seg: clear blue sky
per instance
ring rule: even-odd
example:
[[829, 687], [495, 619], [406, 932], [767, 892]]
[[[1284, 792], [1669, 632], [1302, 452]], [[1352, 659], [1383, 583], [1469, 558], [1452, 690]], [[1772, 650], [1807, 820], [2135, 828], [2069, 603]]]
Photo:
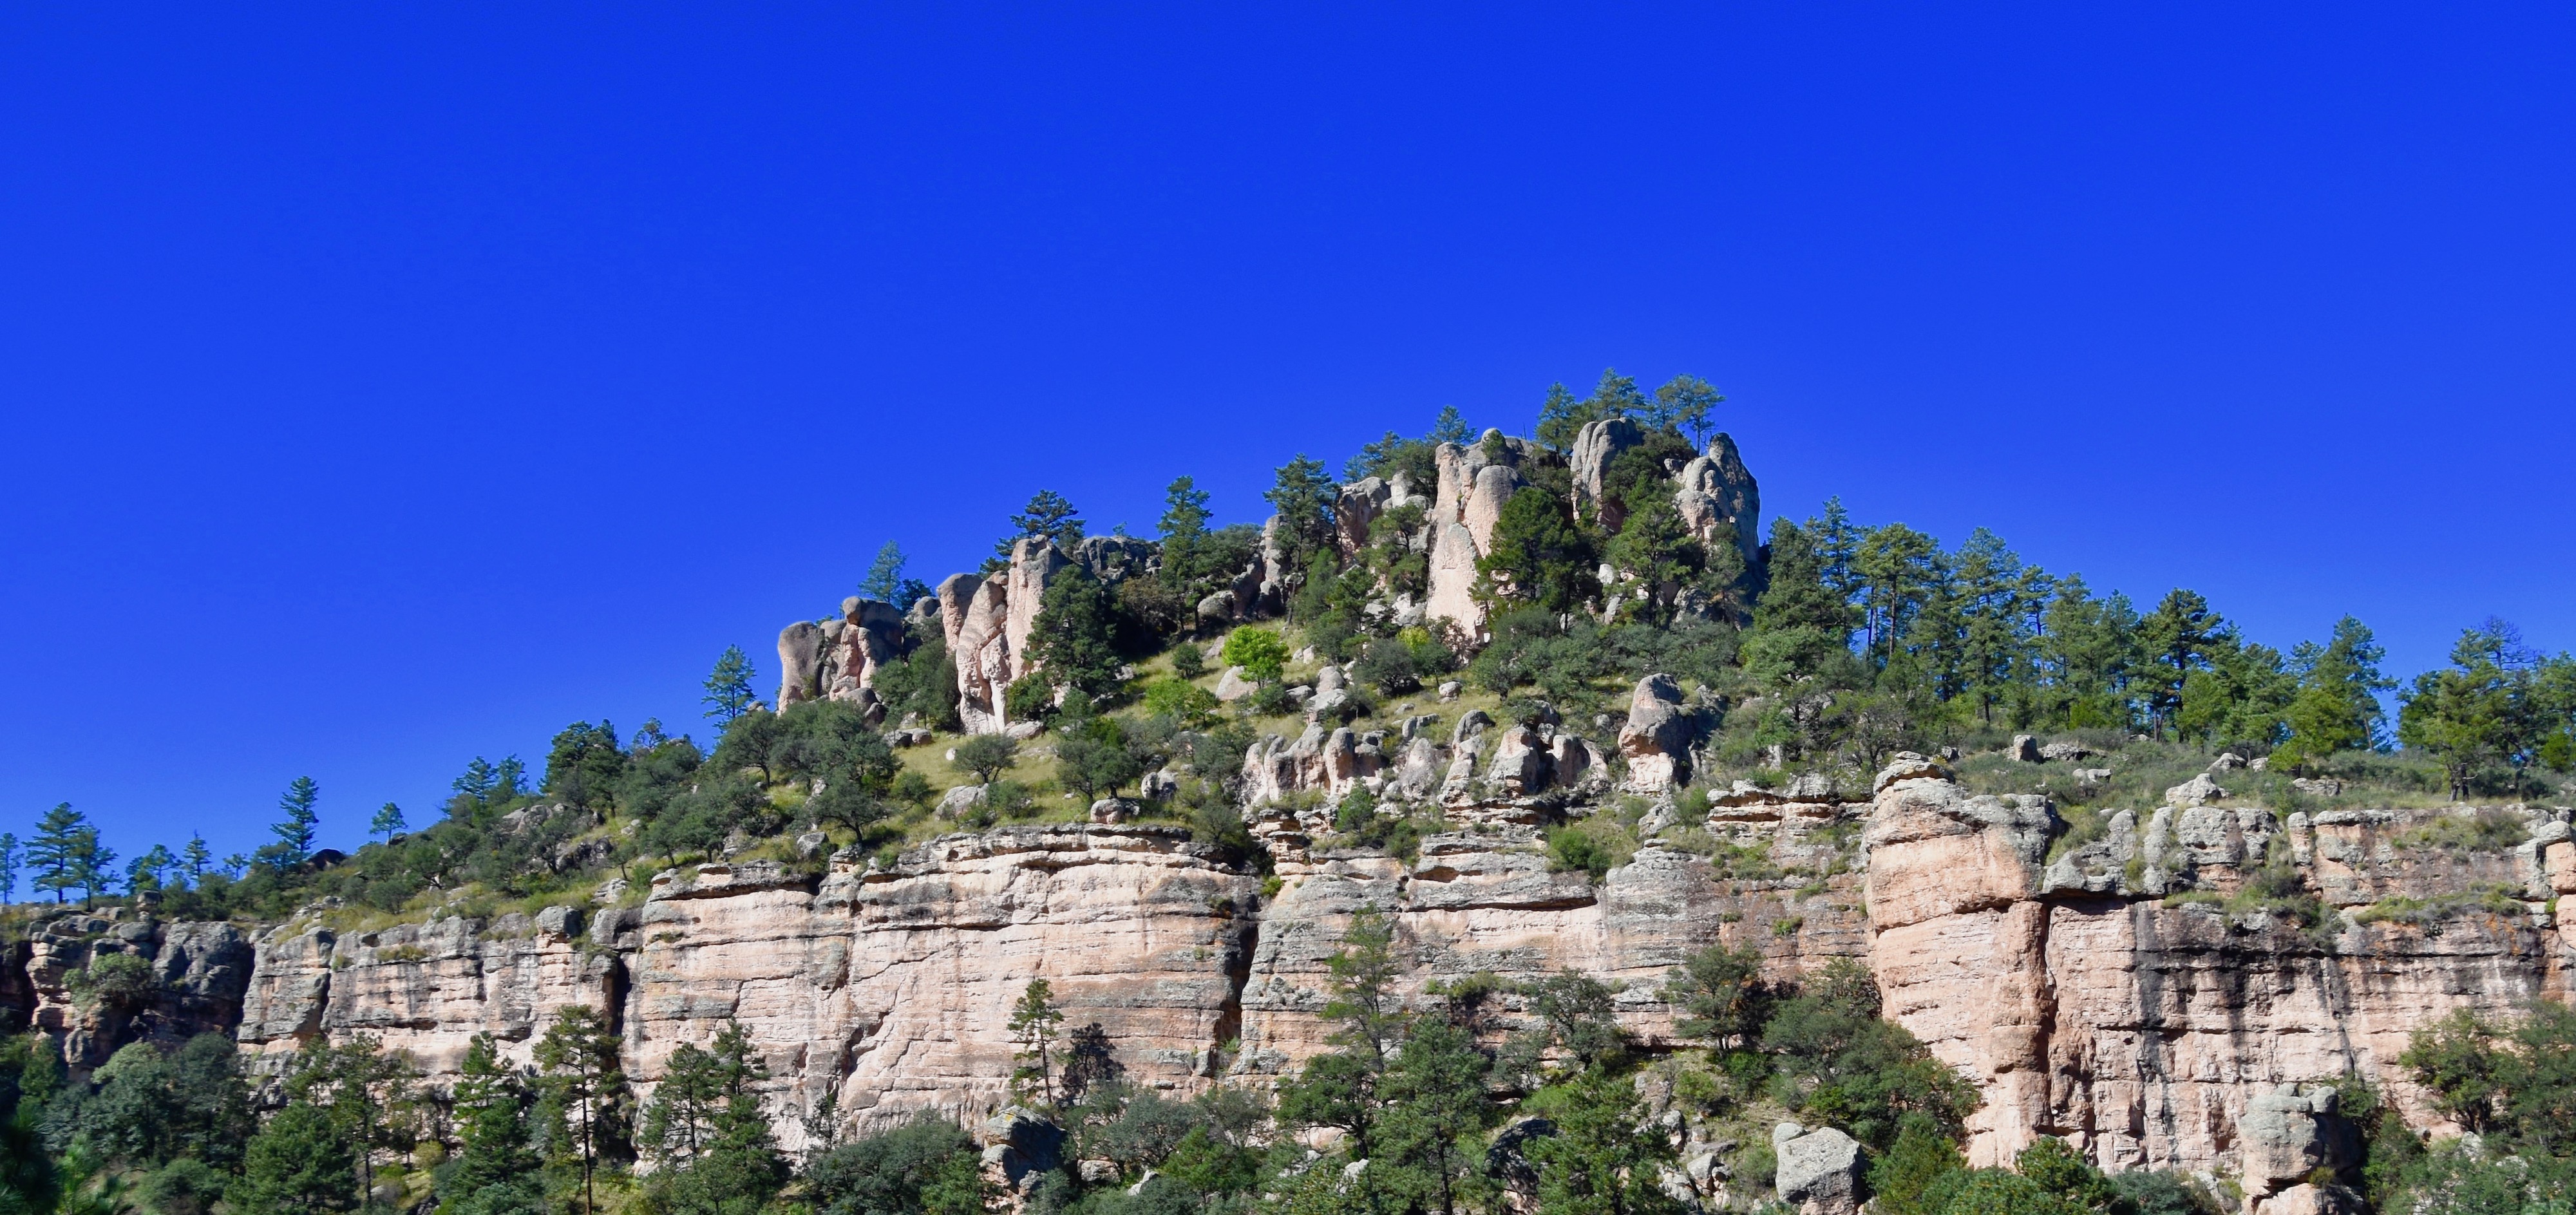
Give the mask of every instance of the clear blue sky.
[[2460, 626], [2500, 613], [2546, 649], [2576, 647], [2568, 492], [2576, 30], [2565, 7], [2022, 6], [1935, 13], [1922, 6], [1146, 7], [716, 7], [328, 5], [212, 16], [205, 6], [14, 6], [0, 14], [0, 663], [0, 829], [69, 799], [126, 853], [200, 829], [222, 851], [255, 845], [292, 776], [321, 781], [326, 842], [349, 846], [388, 798], [425, 822], [467, 758], [528, 755], [575, 718], [692, 725], [698, 681], [729, 642], [774, 676], [776, 628], [830, 611], [890, 537], [928, 580], [974, 563], [1033, 488], [1060, 489], [1095, 523], [1149, 529], [1164, 481], [1193, 473], [1229, 519], [1254, 519], [1268, 470], [1300, 450], [1330, 459], [1455, 403], [1474, 424], [1525, 428], [1547, 383], [1693, 372], [1715, 381], [1772, 513], [1804, 514], [1839, 493], [1862, 521], [1904, 520], [1953, 542], [1984, 523], [2035, 561], [2144, 598], [2187, 585], [2276, 646], [2359, 614], [2407, 672], [2438, 662]]

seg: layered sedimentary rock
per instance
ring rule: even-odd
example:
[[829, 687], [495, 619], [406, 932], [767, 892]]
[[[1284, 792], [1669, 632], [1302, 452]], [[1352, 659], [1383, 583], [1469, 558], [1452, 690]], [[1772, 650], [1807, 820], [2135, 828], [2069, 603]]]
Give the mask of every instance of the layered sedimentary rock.
[[1241, 976], [1252, 947], [1258, 881], [1172, 827], [1067, 826], [944, 838], [907, 853], [890, 868], [845, 852], [819, 874], [770, 862], [701, 865], [656, 876], [643, 903], [582, 916], [568, 907], [483, 923], [456, 917], [358, 935], [288, 924], [265, 936], [238, 1036], [259, 1050], [283, 1054], [316, 1035], [373, 1034], [420, 1062], [434, 1083], [449, 1082], [473, 1033], [492, 1033], [506, 1056], [521, 1063], [558, 1008], [577, 1003], [604, 1010], [624, 1034], [628, 1074], [648, 1093], [681, 1042], [704, 1045], [727, 1023], [740, 1023], [765, 1053], [782, 1137], [801, 1142], [801, 1117], [831, 1092], [853, 1127], [882, 1127], [924, 1109], [977, 1119], [1006, 1103], [1013, 1045], [1004, 1023], [1028, 980], [1048, 978], [1071, 1028], [1100, 1023], [1134, 1082], [1191, 1091], [1215, 1074], [1218, 1046], [1235, 1036]]
[[[123, 1041], [227, 1027], [273, 1063], [312, 1038], [374, 1034], [446, 1083], [471, 1036], [488, 1032], [518, 1061], [561, 1007], [601, 1008], [625, 1036], [628, 1070], [648, 1092], [674, 1048], [739, 1022], [767, 1056], [782, 1139], [829, 1093], [855, 1127], [880, 1127], [928, 1108], [979, 1122], [1008, 1103], [1008, 1006], [1032, 977], [1051, 981], [1070, 1028], [1097, 1022], [1131, 1080], [1183, 1093], [1217, 1082], [1264, 1085], [1328, 1045], [1329, 958], [1364, 907], [1390, 918], [1411, 996], [1438, 980], [1585, 971], [1617, 986], [1618, 1013], [1649, 1050], [1676, 1047], [1661, 976], [1686, 953], [1716, 943], [1758, 946], [1773, 979], [1790, 980], [1837, 957], [1867, 960], [1892, 1016], [1979, 1088], [1970, 1156], [2000, 1162], [2038, 1134], [2064, 1135], [2107, 1166], [2183, 1167], [2238, 1178], [2255, 1215], [2288, 1215], [2342, 1132], [2317, 1083], [2355, 1072], [2376, 1077], [2420, 1126], [2433, 1116], [2394, 1062], [2411, 1032], [2460, 1007], [2506, 1012], [2535, 994], [2564, 994], [2571, 946], [2548, 900], [2576, 891], [2576, 844], [2560, 811], [2486, 810], [2485, 840], [2503, 823], [2528, 839], [2502, 847], [2437, 846], [2439, 811], [2338, 811], [2279, 819], [2256, 806], [2170, 806], [2118, 816], [2081, 844], [2043, 798], [1970, 794], [1937, 761], [1900, 755], [1866, 793], [1817, 777], [1712, 792], [1705, 817], [1684, 823], [1671, 796], [1611, 795], [1609, 750], [1554, 722], [1498, 724], [1471, 710], [1452, 726], [1418, 717], [1382, 733], [1319, 723], [1301, 739], [1264, 741], [1246, 762], [1247, 815], [1277, 857], [1275, 893], [1238, 859], [1165, 826], [1068, 825], [942, 837], [884, 865], [852, 851], [803, 867], [767, 862], [697, 866], [652, 877], [640, 903], [342, 930], [313, 917], [258, 930], [58, 914], [15, 952], [0, 994], [89, 1067]], [[1386, 812], [1445, 818], [1408, 859], [1336, 847], [1330, 797], [1374, 787]], [[70, 974], [112, 951], [147, 957], [175, 995], [145, 1010], [92, 1009], [71, 996]], [[1647, 844], [1599, 878], [1550, 863], [1546, 831], [1609, 812], [1630, 815]], [[2310, 902], [2222, 901], [2259, 873]], [[1502, 992], [1492, 1011], [1508, 1023], [1521, 997]]]

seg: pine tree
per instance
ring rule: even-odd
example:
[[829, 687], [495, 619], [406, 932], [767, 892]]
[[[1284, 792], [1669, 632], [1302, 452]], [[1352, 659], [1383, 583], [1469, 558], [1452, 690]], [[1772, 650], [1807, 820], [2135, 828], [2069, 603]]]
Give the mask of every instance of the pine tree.
[[201, 885], [205, 872], [212, 863], [210, 850], [200, 835], [192, 834], [192, 838], [181, 854], [181, 861], [187, 872], [192, 886]]
[[1209, 571], [1201, 569], [1201, 550], [1206, 540], [1209, 494], [1196, 488], [1192, 477], [1182, 475], [1170, 483], [1165, 489], [1165, 508], [1158, 521], [1158, 535], [1162, 544], [1162, 578], [1174, 586], [1189, 587]]
[[386, 1051], [377, 1035], [356, 1034], [336, 1044], [318, 1039], [304, 1047], [286, 1084], [291, 1097], [325, 1110], [341, 1138], [356, 1149], [354, 1161], [362, 1192], [373, 1189], [375, 1153], [406, 1143], [406, 1115], [412, 1104], [418, 1074], [406, 1054]]
[[271, 827], [277, 842], [262, 851], [271, 853], [280, 869], [300, 864], [311, 855], [316, 838], [318, 786], [309, 776], [298, 776], [281, 797], [279, 808], [285, 817]]
[[1030, 651], [1036, 669], [1051, 687], [1071, 687], [1085, 697], [1097, 697], [1116, 690], [1123, 663], [1117, 648], [1118, 606], [1115, 592], [1077, 565], [1064, 569], [1042, 594], [1039, 611], [1032, 624]]
[[1300, 453], [1276, 470], [1273, 487], [1262, 495], [1276, 512], [1277, 526], [1274, 536], [1289, 570], [1305, 570], [1314, 556], [1333, 545], [1333, 506], [1339, 495], [1323, 464]]
[[145, 853], [130, 861], [127, 873], [127, 889], [138, 894], [148, 890], [158, 890], [164, 887], [171, 872], [178, 864], [177, 857], [163, 845], [155, 844]]
[[1051, 986], [1044, 978], [1032, 978], [1011, 1011], [1007, 1026], [1018, 1048], [1013, 1057], [1021, 1063], [1011, 1079], [1024, 1100], [1032, 1090], [1050, 1107], [1056, 1102], [1052, 1062], [1054, 1037], [1064, 1017], [1053, 1001]]
[[234, 1209], [282, 1215], [310, 1215], [350, 1211], [358, 1206], [361, 1194], [355, 1161], [341, 1133], [325, 1112], [304, 1100], [291, 1101], [250, 1140], [244, 1158], [242, 1175], [229, 1191]]
[[453, 1094], [453, 1117], [459, 1148], [451, 1165], [441, 1178], [439, 1215], [545, 1215], [544, 1197], [536, 1180], [537, 1160], [531, 1148], [524, 1085], [500, 1058], [490, 1034], [478, 1034], [470, 1041]]
[[1589, 542], [1561, 498], [1535, 486], [1524, 486], [1507, 499], [1493, 529], [1488, 553], [1476, 563], [1481, 574], [1477, 594], [1493, 605], [1515, 600], [1552, 613], [1575, 612], [1599, 593], [1596, 559]]
[[13, 902], [22, 856], [18, 839], [13, 833], [0, 833], [0, 906]]
[[84, 846], [83, 836], [88, 830], [86, 816], [72, 809], [69, 803], [60, 803], [41, 818], [35, 834], [26, 844], [26, 863], [36, 875], [31, 883], [33, 889], [54, 891], [58, 905], [65, 901], [66, 892], [82, 886], [80, 867]]
[[911, 605], [897, 601], [905, 585], [906, 558], [896, 541], [889, 540], [877, 553], [858, 589], [862, 596], [905, 607]]
[[1710, 419], [1714, 408], [1727, 399], [1714, 386], [1695, 376], [1680, 375], [1656, 389], [1653, 405], [1647, 409], [1645, 420], [1651, 427], [1674, 430], [1689, 435], [1695, 447], [1704, 447], [1714, 427]]
[[97, 897], [114, 893], [113, 864], [117, 855], [115, 851], [104, 846], [98, 831], [93, 827], [85, 827], [78, 833], [73, 856], [73, 875], [83, 890], [85, 908], [93, 905]]
[[621, 1037], [608, 1031], [605, 1019], [587, 1006], [573, 1005], [562, 1008], [533, 1053], [552, 1101], [562, 1111], [567, 1124], [566, 1140], [578, 1143], [584, 1215], [596, 1209], [593, 1180], [596, 1163], [604, 1156], [622, 1156], [626, 1143], [621, 1104], [626, 1080], [620, 1066]]
[[2365, 625], [2348, 615], [2338, 620], [2325, 646], [2303, 641], [2294, 649], [2290, 663], [2299, 676], [2299, 687], [2286, 712], [2290, 736], [2277, 753], [2276, 763], [2295, 769], [2339, 751], [2363, 749], [2372, 745], [2385, 714], [2376, 695], [2397, 687], [2378, 667], [2386, 654]]
[[1058, 547], [1069, 549], [1084, 536], [1084, 525], [1075, 507], [1063, 496], [1050, 489], [1042, 489], [1033, 496], [1023, 510], [1010, 516], [1011, 533], [997, 542], [994, 569], [1009, 562], [1014, 546], [1022, 539], [1045, 538], [1053, 541]]
[[1435, 420], [1434, 424], [1426, 438], [1430, 444], [1464, 444], [1473, 434], [1461, 414], [1454, 405], [1444, 405]]
[[738, 646], [727, 646], [704, 685], [705, 693], [700, 702], [708, 706], [705, 716], [715, 722], [720, 731], [760, 704], [752, 685], [755, 672], [750, 660]]
[[404, 813], [396, 803], [386, 802], [371, 819], [369, 828], [370, 834], [384, 836], [388, 844], [394, 835], [404, 832], [408, 828]]
[[2160, 739], [2174, 723], [2183, 703], [2184, 684], [2192, 673], [2208, 668], [2214, 643], [2220, 638], [2225, 621], [2212, 611], [2205, 597], [2183, 588], [2169, 592], [2154, 611], [2139, 621], [2139, 643], [2146, 657], [2146, 706]]

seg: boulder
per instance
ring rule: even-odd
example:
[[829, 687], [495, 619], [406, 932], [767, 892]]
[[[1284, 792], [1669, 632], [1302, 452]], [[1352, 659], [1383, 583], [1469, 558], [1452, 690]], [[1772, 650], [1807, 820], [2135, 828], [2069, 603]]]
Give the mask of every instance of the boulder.
[[985, 786], [978, 784], [968, 784], [950, 788], [935, 806], [934, 813], [939, 817], [952, 819], [969, 811], [981, 802]]
[[1457, 700], [1463, 692], [1463, 682], [1454, 680], [1439, 683], [1436, 693], [1438, 699], [1444, 702], [1449, 702]]
[[2230, 794], [2205, 772], [2180, 785], [2168, 788], [2163, 795], [2169, 805], [2180, 807], [2191, 807], [2226, 798]]
[[1689, 745], [1697, 735], [1697, 719], [1684, 708], [1681, 691], [1671, 676], [1658, 673], [1644, 677], [1634, 691], [1627, 721], [1618, 738], [1619, 751], [1629, 760], [1628, 788], [1643, 794], [1658, 793], [1687, 778]]
[[2284, 1084], [2250, 1098], [2238, 1123], [2241, 1182], [2255, 1198], [2278, 1194], [2304, 1182], [2319, 1169], [2336, 1170], [2358, 1162], [2358, 1143], [2353, 1126], [2339, 1115], [2337, 1090], [2329, 1085]]
[[2069, 742], [2056, 742], [2043, 745], [2039, 748], [2040, 758], [2046, 761], [2059, 762], [2070, 762], [2091, 758], [2095, 752], [2079, 743]]
[[1471, 635], [1481, 629], [1484, 622], [1484, 605], [1474, 596], [1479, 576], [1477, 565], [1480, 554], [1472, 532], [1461, 522], [1435, 522], [1428, 571], [1429, 590], [1423, 609], [1426, 619], [1448, 620]]
[[1144, 775], [1139, 781], [1140, 795], [1147, 800], [1167, 801], [1179, 792], [1179, 777], [1167, 767]]
[[1089, 807], [1089, 820], [1094, 823], [1107, 824], [1121, 824], [1132, 821], [1142, 809], [1135, 802], [1120, 798], [1112, 797], [1095, 800]]
[[1001, 732], [1008, 737], [1020, 741], [1027, 741], [1038, 736], [1044, 728], [1042, 723], [1033, 721], [1010, 723]]
[[1355, 554], [1368, 546], [1371, 525], [1377, 516], [1390, 506], [1394, 495], [1391, 487], [1382, 479], [1372, 476], [1341, 487], [1333, 509], [1336, 540], [1345, 556]]
[[1251, 697], [1259, 687], [1240, 666], [1230, 666], [1221, 674], [1213, 693], [1220, 702], [1230, 703]]
[[1196, 614], [1200, 621], [1207, 624], [1228, 624], [1239, 618], [1235, 593], [1229, 589], [1216, 591], [1201, 599], [1196, 606]]
[[1795, 1123], [1779, 1123], [1772, 1138], [1777, 1161], [1775, 1187], [1780, 1201], [1797, 1206], [1802, 1215], [1853, 1215], [1859, 1210], [1858, 1185], [1861, 1169], [1859, 1144], [1844, 1132], [1830, 1127], [1808, 1130]]
[[2014, 735], [2005, 753], [2008, 759], [2016, 762], [2033, 763], [2042, 762], [2043, 755], [2035, 737], [2027, 734]]

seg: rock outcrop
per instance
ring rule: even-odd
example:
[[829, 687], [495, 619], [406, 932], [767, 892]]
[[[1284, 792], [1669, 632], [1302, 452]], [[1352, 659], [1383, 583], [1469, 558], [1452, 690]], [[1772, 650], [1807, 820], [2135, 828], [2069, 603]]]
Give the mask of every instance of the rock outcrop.
[[[1678, 1048], [1661, 975], [1689, 952], [1719, 943], [1759, 948], [1771, 977], [1786, 981], [1836, 958], [1866, 959], [1890, 1015], [1979, 1088], [1969, 1156], [2000, 1164], [2040, 1134], [2064, 1136], [2105, 1167], [2180, 1167], [2238, 1178], [2254, 1215], [2302, 1215], [2340, 1200], [2308, 1179], [2349, 1159], [2349, 1134], [2320, 1080], [2371, 1075], [2419, 1127], [2438, 1119], [2395, 1062], [2411, 1032], [2462, 1006], [2504, 1013], [2537, 994], [2564, 995], [2575, 951], [2548, 900], [2576, 892], [2576, 841], [2561, 813], [2517, 810], [2528, 842], [2484, 851], [2409, 846], [2442, 811], [2340, 811], [2288, 817], [2223, 803], [2120, 813], [2082, 842], [2042, 797], [1972, 795], [1935, 759], [1900, 754], [1859, 801], [1819, 775], [1712, 793], [1704, 821], [1681, 822], [1672, 798], [1647, 794], [1640, 849], [1600, 877], [1551, 865], [1545, 832], [1614, 807], [1593, 743], [1554, 720], [1498, 723], [1471, 711], [1448, 728], [1422, 717], [1384, 733], [1317, 724], [1296, 740], [1264, 739], [1246, 759], [1247, 819], [1272, 844], [1275, 894], [1236, 856], [1171, 827], [1097, 822], [942, 836], [887, 863], [851, 850], [803, 863], [707, 864], [661, 874], [621, 902], [343, 930], [320, 911], [261, 930], [59, 913], [13, 953], [0, 996], [87, 1067], [125, 1041], [228, 1028], [271, 1066], [312, 1038], [374, 1034], [447, 1084], [471, 1036], [489, 1032], [520, 1062], [559, 1009], [597, 1007], [625, 1037], [627, 1070], [648, 1093], [675, 1048], [738, 1021], [766, 1053], [781, 1140], [801, 1145], [804, 1116], [831, 1094], [854, 1130], [883, 1127], [930, 1109], [976, 1124], [1008, 1109], [1008, 1006], [1030, 978], [1048, 978], [1072, 1028], [1097, 1022], [1131, 1081], [1183, 1095], [1217, 1082], [1265, 1085], [1328, 1046], [1329, 960], [1354, 916], [1372, 907], [1394, 925], [1405, 997], [1483, 971], [1511, 980], [1576, 969], [1615, 986], [1614, 1010], [1648, 1052]], [[1333, 793], [1374, 787], [1382, 812], [1443, 817], [1409, 859], [1334, 847]], [[88, 1008], [70, 995], [72, 973], [114, 951], [148, 957], [172, 995], [141, 1009]], [[1823, 1164], [1781, 1153], [1783, 1197], [1822, 1213], [1835, 1208], [1833, 1137], [1799, 1130]], [[1668, 755], [1667, 689], [1647, 687], [1628, 731]], [[996, 1168], [1043, 1148], [996, 1132]], [[1528, 1011], [1507, 991], [1494, 1009], [1507, 1025]], [[2293, 887], [2308, 893], [2280, 904], [2253, 895]]]
[[1758, 486], [1729, 435], [1721, 433], [1713, 438], [1705, 454], [1687, 463], [1678, 476], [1675, 500], [1685, 526], [1705, 544], [1728, 540], [1738, 549], [1747, 572], [1759, 569], [1761, 553]]

